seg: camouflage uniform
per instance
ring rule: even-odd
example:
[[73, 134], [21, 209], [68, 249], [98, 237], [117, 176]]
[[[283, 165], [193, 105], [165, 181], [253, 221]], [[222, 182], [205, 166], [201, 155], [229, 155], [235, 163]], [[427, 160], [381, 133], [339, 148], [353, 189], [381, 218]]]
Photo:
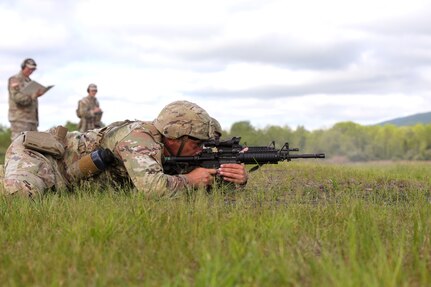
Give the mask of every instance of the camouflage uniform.
[[94, 176], [93, 181], [114, 186], [134, 186], [140, 191], [160, 195], [168, 195], [172, 196], [181, 189], [187, 186], [187, 181], [184, 175], [167, 175], [163, 174], [162, 159], [163, 146], [160, 133], [154, 127], [151, 122], [130, 122], [126, 121], [112, 124], [102, 129], [93, 130], [86, 133], [74, 132], [69, 132], [66, 137], [66, 153], [62, 159], [56, 159], [52, 156], [44, 154], [25, 148], [22, 143], [24, 135], [20, 135], [12, 144], [6, 153], [4, 185], [6, 192], [10, 194], [19, 193], [30, 196], [40, 195], [46, 190], [51, 188], [58, 189], [72, 186], [76, 184], [67, 168], [84, 156], [101, 147], [110, 149], [116, 157], [116, 163], [100, 174]]
[[[4, 185], [6, 194], [19, 194], [32, 197], [43, 194], [44, 191], [51, 188], [55, 189], [71, 187], [78, 183], [68, 168], [82, 158], [98, 148], [106, 148], [112, 151], [116, 159], [115, 163], [111, 165], [104, 171], [92, 177], [93, 182], [115, 186], [128, 186], [135, 187], [138, 191], [159, 196], [173, 196], [190, 186], [185, 175], [169, 175], [164, 173], [163, 164], [163, 153], [162, 134], [171, 138], [177, 138], [187, 134], [203, 140], [210, 138], [210, 119], [204, 110], [193, 110], [194, 106], [189, 109], [196, 119], [188, 120], [180, 120], [184, 118], [190, 118], [187, 114], [189, 110], [182, 109], [178, 111], [169, 107], [163, 110], [154, 122], [131, 121], [117, 122], [100, 129], [92, 130], [85, 133], [75, 132], [68, 132], [64, 141], [65, 153], [61, 159], [57, 159], [50, 155], [43, 154], [23, 147], [23, 134], [14, 140], [6, 152]], [[177, 106], [189, 102], [174, 102]]]
[[38, 117], [38, 99], [31, 96], [33, 95], [25, 94], [21, 93], [21, 91], [31, 80], [30, 78], [25, 76], [22, 71], [17, 74], [9, 78], [8, 82], [9, 100], [9, 119], [11, 126], [11, 131], [12, 133], [11, 138], [14, 139], [20, 132], [25, 131], [36, 131], [39, 122]]
[[80, 100], [78, 104], [78, 108], [76, 112], [78, 117], [80, 118], [79, 126], [78, 127], [81, 132], [83, 132], [97, 128], [100, 128], [102, 124], [101, 123], [102, 112], [93, 113], [93, 108], [100, 107], [99, 103], [96, 97], [88, 95]]

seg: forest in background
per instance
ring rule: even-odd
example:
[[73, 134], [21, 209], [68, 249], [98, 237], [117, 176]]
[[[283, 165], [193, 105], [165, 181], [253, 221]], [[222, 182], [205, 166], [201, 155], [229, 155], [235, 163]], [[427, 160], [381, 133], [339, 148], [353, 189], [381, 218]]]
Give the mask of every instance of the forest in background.
[[[341, 122], [328, 129], [309, 131], [301, 126], [293, 129], [288, 126], [268, 126], [261, 129], [253, 127], [249, 121], [241, 121], [233, 124], [229, 131], [224, 131], [222, 138], [227, 139], [234, 136], [241, 137], [241, 144], [251, 146], [255, 145], [264, 146], [269, 145], [273, 140], [279, 149], [288, 141], [291, 148], [300, 148], [299, 153], [325, 153], [327, 158], [336, 161], [351, 161], [355, 162], [364, 161], [395, 160], [431, 160], [431, 124], [417, 124], [413, 126], [396, 126], [391, 124], [382, 126], [365, 126], [351, 122]], [[10, 142], [10, 132], [8, 128], [0, 125], [0, 163], [4, 162], [4, 154]], [[70, 131], [77, 130], [77, 124], [68, 121], [65, 125]]]

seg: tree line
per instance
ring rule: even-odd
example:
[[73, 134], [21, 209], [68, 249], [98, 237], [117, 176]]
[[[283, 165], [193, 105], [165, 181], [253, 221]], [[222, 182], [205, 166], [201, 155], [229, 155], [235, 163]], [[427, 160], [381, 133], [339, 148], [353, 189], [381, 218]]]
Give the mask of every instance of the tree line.
[[249, 145], [267, 145], [274, 140], [279, 149], [285, 142], [289, 142], [290, 147], [298, 147], [300, 152], [313, 153], [325, 153], [328, 158], [340, 157], [350, 161], [398, 160], [431, 160], [431, 124], [419, 124], [412, 126], [397, 126], [393, 125], [375, 126], [365, 126], [351, 122], [342, 122], [335, 124], [332, 128], [319, 130], [309, 131], [302, 126], [292, 129], [288, 126], [271, 126], [261, 129], [256, 129], [247, 121], [241, 121], [233, 124], [229, 132], [224, 133], [224, 137], [241, 136], [241, 142], [245, 142]]
[[[290, 146], [299, 148], [301, 153], [325, 153], [328, 158], [341, 158], [350, 161], [399, 160], [431, 160], [431, 124], [419, 124], [412, 126], [396, 126], [392, 125], [376, 126], [365, 126], [351, 122], [341, 122], [328, 129], [309, 131], [299, 125], [295, 130], [287, 126], [268, 126], [261, 129], [253, 127], [249, 121], [241, 121], [233, 124], [229, 131], [223, 131], [222, 140], [237, 136], [241, 137], [241, 143], [251, 146], [268, 146], [273, 140], [279, 149], [287, 141]], [[10, 142], [10, 132], [5, 126], [0, 126], [0, 164], [4, 159], [4, 154]], [[77, 124], [68, 121], [65, 125], [70, 131], [77, 129]]]

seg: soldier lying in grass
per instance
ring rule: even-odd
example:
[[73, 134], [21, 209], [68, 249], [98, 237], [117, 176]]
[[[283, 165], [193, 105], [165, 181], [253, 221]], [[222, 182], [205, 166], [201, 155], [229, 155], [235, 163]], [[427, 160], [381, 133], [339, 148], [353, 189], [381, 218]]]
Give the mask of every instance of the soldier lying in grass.
[[165, 156], [188, 156], [195, 155], [202, 151], [202, 142], [214, 138], [218, 129], [206, 111], [196, 104], [185, 101], [178, 101], [167, 105], [154, 121], [128, 121], [116, 122], [101, 129], [97, 129], [86, 132], [67, 132], [60, 126], [45, 132], [24, 132], [16, 138], [6, 152], [4, 172], [4, 188], [6, 193], [34, 197], [40, 195], [50, 189], [72, 188], [84, 179], [115, 187], [133, 187], [141, 192], [163, 196], [173, 196], [180, 192], [191, 188], [208, 187], [212, 185], [216, 174], [220, 174], [227, 183], [246, 184], [248, 175], [243, 164], [222, 164], [219, 169], [197, 167], [186, 174], [166, 174], [163, 168], [163, 160]]

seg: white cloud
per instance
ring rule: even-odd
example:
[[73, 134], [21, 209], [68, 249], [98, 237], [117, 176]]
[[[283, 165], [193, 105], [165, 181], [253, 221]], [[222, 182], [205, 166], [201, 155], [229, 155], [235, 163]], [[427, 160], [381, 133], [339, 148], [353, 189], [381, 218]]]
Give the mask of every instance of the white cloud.
[[70, 120], [77, 121], [75, 114], [77, 101], [84, 96], [87, 85], [92, 82], [99, 85], [99, 100], [104, 110], [104, 122], [126, 119], [152, 120], [164, 105], [174, 100], [187, 99], [198, 103], [219, 119], [225, 129], [238, 120], [249, 120], [256, 126], [276, 125], [303, 126], [310, 129], [327, 128], [337, 122], [347, 120], [365, 124], [371, 124], [392, 118], [430, 110], [429, 93], [431, 50], [429, 17], [431, 5], [422, 0], [404, 1], [399, 0], [363, 1], [330, 0], [326, 1], [246, 0], [237, 1], [173, 0], [149, 1], [130, 0], [116, 1], [89, 0], [63, 1], [46, 0], [36, 1], [23, 0], [11, 1], [5, 0], [0, 5], [0, 38], [0, 63], [0, 123], [7, 126], [7, 79], [19, 70], [19, 65], [25, 57], [34, 57], [40, 67], [32, 77], [43, 83], [57, 85], [40, 99], [41, 130]]

